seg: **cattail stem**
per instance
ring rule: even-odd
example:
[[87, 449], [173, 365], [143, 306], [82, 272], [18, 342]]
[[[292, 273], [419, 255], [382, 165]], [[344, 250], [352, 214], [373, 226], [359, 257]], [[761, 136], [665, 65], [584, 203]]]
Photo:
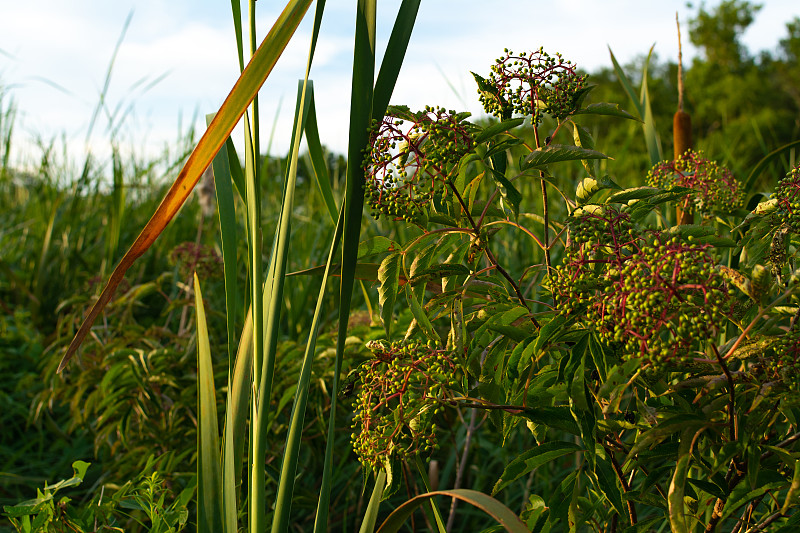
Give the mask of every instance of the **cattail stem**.
[[[674, 115], [673, 120], [673, 131], [674, 159], [676, 160], [684, 154], [692, 147], [692, 139], [691, 116], [683, 110], [683, 82], [682, 59], [682, 50], [680, 30], [680, 25], [676, 11], [676, 22], [677, 26], [679, 50], [678, 73], [678, 109]], [[692, 224], [694, 220], [693, 214], [690, 209], [688, 197], [682, 204], [678, 206], [676, 212], [678, 224]]]

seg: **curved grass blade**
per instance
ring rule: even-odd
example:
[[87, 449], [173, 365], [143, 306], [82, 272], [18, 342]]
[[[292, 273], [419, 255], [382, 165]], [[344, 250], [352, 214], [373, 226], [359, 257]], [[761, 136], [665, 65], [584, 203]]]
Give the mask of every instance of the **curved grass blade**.
[[108, 302], [129, 268], [152, 244], [175, 215], [186, 200], [203, 173], [219, 150], [272, 70], [310, 5], [311, 0], [290, 0], [243, 72], [190, 156], [173, 184], [150, 220], [112, 273], [98, 300], [91, 309], [68, 348], [58, 368], [58, 373], [63, 370], [89, 331], [92, 325]]
[[381, 533], [395, 533], [400, 530], [406, 520], [417, 508], [428, 500], [440, 495], [462, 500], [480, 509], [492, 517], [510, 533], [529, 533], [528, 529], [514, 512], [497, 500], [481, 492], [467, 489], [454, 489], [429, 492], [415, 497], [407, 501], [390, 514], [376, 532]]
[[744, 190], [749, 193], [754, 185], [756, 180], [766, 167], [771, 163], [773, 159], [780, 155], [784, 151], [796, 146], [800, 145], [800, 140], [796, 140], [783, 145], [772, 151], [764, 157], [755, 165], [745, 181]]

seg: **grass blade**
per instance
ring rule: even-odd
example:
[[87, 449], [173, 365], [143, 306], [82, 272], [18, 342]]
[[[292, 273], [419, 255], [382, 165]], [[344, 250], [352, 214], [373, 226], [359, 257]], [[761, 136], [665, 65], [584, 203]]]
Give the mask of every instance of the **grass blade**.
[[337, 207], [333, 195], [329, 176], [320, 140], [316, 115], [314, 96], [313, 91], [310, 91], [310, 101], [309, 114], [305, 130], [305, 134], [308, 147], [308, 151], [317, 184], [332, 220], [336, 220]]
[[375, 529], [381, 499], [386, 483], [386, 472], [382, 469], [377, 475], [375, 485], [372, 492], [359, 533], [372, 533]]
[[296, 473], [305, 413], [307, 403], [311, 373], [319, 328], [323, 301], [331, 268], [343, 230], [343, 213], [340, 213], [318, 297], [315, 311], [302, 365], [300, 377], [298, 381], [297, 392], [291, 415], [281, 472], [281, 483], [276, 501], [276, 509], [273, 521], [273, 533], [282, 532], [288, 530], [289, 513], [294, 486], [293, 484]]
[[362, 215], [364, 194], [363, 186], [364, 172], [362, 167], [363, 155], [362, 151], [367, 143], [367, 130], [372, 114], [372, 108], [375, 50], [376, 0], [359, 0], [357, 7], [351, 98], [346, 192], [343, 204], [344, 219], [342, 261], [342, 273], [340, 284], [339, 326], [328, 429], [322, 482], [314, 528], [315, 533], [326, 532], [331, 486], [334, 435], [338, 389], [346, 338], [354, 280]]
[[312, 0], [290, 0], [236, 83], [182, 169], [154, 214], [112, 273], [98, 300], [91, 309], [69, 346], [58, 368], [58, 372], [62, 371], [88, 333], [92, 325], [108, 302], [130, 266], [149, 248], [182, 206], [201, 176], [223, 144], [268, 76], [309, 7]]
[[529, 533], [528, 529], [514, 512], [497, 500], [481, 492], [467, 489], [455, 489], [430, 492], [410, 499], [392, 512], [378, 529], [378, 533], [394, 533], [400, 530], [406, 520], [417, 508], [428, 500], [440, 495], [460, 499], [480, 509], [491, 516], [508, 531], [514, 533]]
[[198, 407], [199, 411], [198, 424], [198, 469], [197, 473], [198, 485], [198, 531], [203, 532], [214, 533], [222, 530], [221, 482], [219, 448], [219, 438], [214, 378], [206, 320], [199, 280], [195, 272], [194, 283], [197, 330], [198, 364]]

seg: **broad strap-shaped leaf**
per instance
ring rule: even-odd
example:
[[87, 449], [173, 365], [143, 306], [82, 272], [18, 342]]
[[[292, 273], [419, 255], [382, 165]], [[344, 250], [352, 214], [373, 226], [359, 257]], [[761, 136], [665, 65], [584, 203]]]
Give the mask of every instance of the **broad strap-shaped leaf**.
[[525, 157], [521, 166], [521, 170], [538, 169], [542, 169], [550, 164], [566, 161], [584, 160], [591, 159], [610, 159], [607, 155], [597, 151], [571, 145], [552, 144], [535, 150]]
[[592, 115], [600, 115], [613, 116], [642, 122], [640, 119], [624, 110], [619, 107], [619, 104], [613, 103], [601, 102], [588, 105], [586, 108], [579, 109], [573, 112], [573, 115], [579, 115], [583, 114]]
[[62, 371], [86, 336], [94, 322], [108, 303], [129, 268], [150, 247], [183, 205], [202, 175], [224, 143], [269, 75], [311, 4], [311, 0], [290, 0], [241, 75], [182, 169], [154, 214], [112, 273], [98, 300], [91, 309], [69, 346], [57, 370]]
[[429, 500], [438, 496], [452, 497], [466, 502], [480, 509], [492, 517], [510, 533], [529, 533], [528, 529], [515, 513], [503, 504], [490, 496], [481, 492], [467, 489], [455, 489], [435, 491], [417, 496], [405, 502], [389, 515], [377, 531], [377, 533], [395, 533], [400, 530], [405, 522], [417, 508]]
[[378, 280], [380, 283], [378, 291], [381, 310], [380, 314], [388, 338], [391, 338], [391, 332], [393, 321], [393, 310], [399, 288], [399, 275], [401, 267], [402, 254], [398, 253], [392, 253], [383, 260], [378, 270]]

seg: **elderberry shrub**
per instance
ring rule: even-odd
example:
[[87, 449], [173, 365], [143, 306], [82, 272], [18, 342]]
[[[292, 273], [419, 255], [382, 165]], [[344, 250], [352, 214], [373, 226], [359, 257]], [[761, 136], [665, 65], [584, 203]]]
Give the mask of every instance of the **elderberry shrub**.
[[673, 161], [664, 161], [657, 164], [648, 172], [647, 183], [652, 186], [662, 188], [668, 188], [678, 186], [692, 189], [688, 196], [691, 201], [689, 208], [696, 208], [700, 213], [707, 215], [715, 211], [730, 211], [742, 205], [743, 192], [740, 184], [734, 177], [731, 171], [704, 157], [702, 151], [697, 152], [690, 149]]
[[456, 382], [457, 376], [455, 361], [449, 352], [411, 341], [392, 342], [380, 341], [370, 341], [367, 345], [374, 357], [365, 363], [360, 373], [360, 382], [352, 433], [353, 448], [363, 466], [377, 469], [390, 461], [408, 458], [420, 453], [429, 452], [436, 447], [436, 434], [433, 417], [451, 396], [450, 389]]
[[501, 118], [509, 118], [514, 113], [532, 117], [532, 121], [535, 126], [541, 123], [541, 112], [547, 113], [557, 119], [562, 119], [575, 110], [587, 87], [587, 76], [578, 74], [576, 65], [565, 59], [558, 52], [553, 57], [541, 48], [535, 52], [515, 54], [509, 49], [504, 49], [504, 55], [497, 59], [492, 67], [489, 79], [485, 80], [476, 76], [479, 81], [479, 98], [486, 112]]
[[460, 160], [474, 148], [476, 127], [465, 120], [469, 114], [427, 106], [423, 111], [412, 113], [405, 107], [392, 107], [382, 121], [373, 123], [370, 133], [364, 161], [365, 179], [365, 198], [373, 209], [372, 215], [377, 218], [382, 214], [423, 225], [425, 209], [433, 199], [448, 196], [447, 188], [453, 176], [457, 173]]
[[695, 243], [692, 237], [685, 238], [636, 228], [627, 213], [613, 206], [586, 206], [574, 214], [570, 226], [572, 245], [565, 252], [564, 260], [547, 284], [561, 313], [577, 315], [605, 341], [621, 347], [626, 358], [635, 357], [654, 367], [691, 361], [705, 350], [704, 344], [718, 332], [732, 303], [722, 277], [715, 268], [710, 246]]

